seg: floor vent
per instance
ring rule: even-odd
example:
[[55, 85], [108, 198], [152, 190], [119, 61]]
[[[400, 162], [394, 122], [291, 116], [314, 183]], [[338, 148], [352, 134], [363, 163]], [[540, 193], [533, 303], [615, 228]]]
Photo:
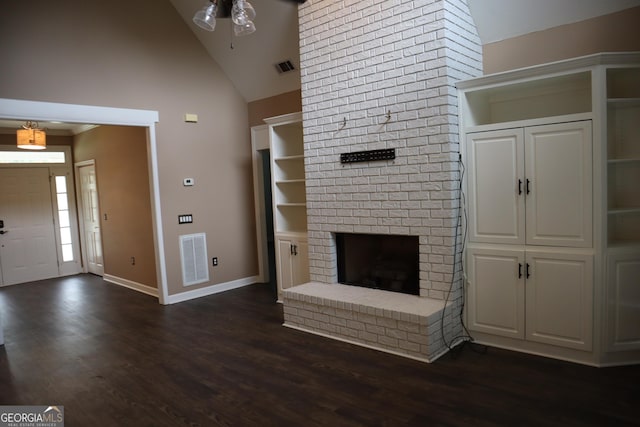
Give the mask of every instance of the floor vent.
[[277, 64], [274, 65], [280, 74], [292, 71], [296, 69], [294, 65], [290, 60], [286, 60]]
[[209, 274], [207, 258], [206, 233], [199, 233], [197, 234], [183, 235], [179, 237], [180, 243], [183, 281], [184, 286], [193, 285], [209, 281]]

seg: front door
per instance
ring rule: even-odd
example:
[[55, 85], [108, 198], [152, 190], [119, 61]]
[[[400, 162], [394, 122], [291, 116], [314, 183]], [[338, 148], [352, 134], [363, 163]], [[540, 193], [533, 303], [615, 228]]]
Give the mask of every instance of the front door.
[[1, 282], [4, 286], [56, 277], [59, 273], [50, 185], [48, 168], [8, 168], [0, 170], [0, 218], [4, 226], [0, 235], [0, 264]]
[[85, 241], [87, 271], [91, 273], [102, 276], [104, 275], [104, 268], [101, 237], [97, 182], [96, 177], [95, 164], [86, 164], [78, 167], [77, 171], [79, 178], [82, 208], [82, 216]]

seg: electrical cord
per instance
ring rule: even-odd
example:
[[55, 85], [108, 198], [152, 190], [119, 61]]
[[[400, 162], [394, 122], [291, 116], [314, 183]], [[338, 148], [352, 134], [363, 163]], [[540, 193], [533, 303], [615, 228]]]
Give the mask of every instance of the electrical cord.
[[[463, 190], [463, 182], [465, 171], [465, 167], [460, 153], [458, 159], [460, 174], [458, 189], [458, 212], [456, 219], [454, 238], [454, 250], [451, 281], [446, 296], [442, 313], [440, 327], [442, 340], [450, 352], [455, 348], [459, 348], [454, 357], [461, 351], [465, 344], [469, 342], [473, 343], [473, 338], [465, 325], [464, 316], [464, 309], [466, 297], [464, 278], [464, 265], [463, 256], [465, 248], [468, 223], [468, 218], [466, 208], [466, 202]], [[461, 302], [459, 315], [460, 323], [463, 329], [462, 334], [455, 336], [448, 342], [444, 329], [445, 310], [454, 288], [456, 280], [456, 272], [458, 253], [458, 240], [459, 236], [461, 243], [460, 253], [461, 297]], [[486, 347], [482, 346], [479, 352], [486, 353]], [[461, 223], [462, 217], [464, 220], [461, 227]], [[456, 344], [458, 340], [462, 340], [460, 343]]]

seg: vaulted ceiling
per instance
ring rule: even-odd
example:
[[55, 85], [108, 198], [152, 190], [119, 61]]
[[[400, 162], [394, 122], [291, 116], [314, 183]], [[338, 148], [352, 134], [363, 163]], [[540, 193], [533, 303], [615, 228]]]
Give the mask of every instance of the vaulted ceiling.
[[[176, 9], [209, 53], [216, 61], [248, 102], [295, 90], [300, 88], [299, 72], [279, 74], [274, 64], [290, 59], [295, 66], [299, 66], [297, 6], [295, 2], [279, 0], [250, 0], [257, 13], [255, 23], [257, 28], [256, 32], [248, 36], [237, 38], [232, 36], [230, 19], [219, 19], [215, 32], [202, 31], [192, 23], [192, 15], [209, 1], [206, 0], [170, 0]], [[576, 22], [640, 5], [640, 0], [467, 0], [483, 44], [489, 43], [565, 24]], [[328, 5], [333, 0], [307, 0], [312, 1], [325, 1]]]

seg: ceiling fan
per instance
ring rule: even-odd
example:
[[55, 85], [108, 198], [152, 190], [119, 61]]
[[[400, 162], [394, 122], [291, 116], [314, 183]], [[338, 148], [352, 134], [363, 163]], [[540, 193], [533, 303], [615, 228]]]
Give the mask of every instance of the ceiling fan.
[[[235, 36], [239, 36], [251, 34], [256, 30], [253, 20], [256, 15], [255, 8], [246, 0], [209, 0], [206, 5], [196, 12], [193, 18], [193, 22], [199, 27], [208, 31], [214, 31], [217, 18], [232, 18]], [[301, 4], [306, 2], [306, 0], [280, 0]]]

